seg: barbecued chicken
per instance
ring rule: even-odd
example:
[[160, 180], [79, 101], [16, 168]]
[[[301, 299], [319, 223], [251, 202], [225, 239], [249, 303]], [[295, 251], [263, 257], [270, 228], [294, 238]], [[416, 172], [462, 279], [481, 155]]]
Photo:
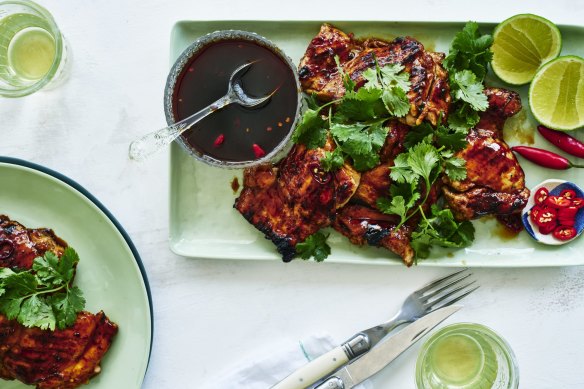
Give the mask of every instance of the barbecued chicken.
[[410, 244], [410, 240], [413, 229], [410, 223], [403, 225], [397, 230], [400, 219], [397, 215], [387, 215], [368, 207], [354, 204], [349, 204], [341, 209], [337, 214], [333, 225], [334, 229], [338, 231], [348, 238], [352, 243], [360, 246], [366, 244], [377, 247], [383, 247], [399, 255], [407, 266], [413, 265], [414, 252]]
[[502, 138], [502, 131], [505, 120], [521, 110], [521, 100], [517, 93], [502, 89], [488, 88], [484, 90], [490, 104], [486, 112], [482, 113], [480, 121], [467, 135], [468, 146], [456, 154], [466, 161], [467, 178], [461, 181], [454, 181], [445, 176], [443, 190], [446, 202], [458, 220], [469, 220], [490, 214], [501, 215], [520, 213], [528, 201], [530, 191], [525, 186], [524, 172], [509, 147]]
[[410, 127], [397, 121], [393, 120], [386, 125], [388, 129], [388, 134], [384, 144], [380, 151], [380, 165], [362, 173], [359, 185], [352, 199], [354, 201], [364, 203], [373, 208], [377, 208], [377, 200], [381, 197], [388, 197], [391, 181], [389, 175], [396, 156], [405, 150], [403, 144], [406, 135]]
[[110, 345], [118, 329], [117, 325], [111, 322], [102, 311], [95, 315], [87, 312], [81, 312], [72, 326], [63, 330], [48, 331], [37, 328], [27, 328], [13, 320], [9, 320], [4, 316], [0, 314], [0, 378], [8, 380], [16, 379], [26, 384], [35, 385], [37, 389], [71, 389], [87, 383], [90, 379], [101, 371], [100, 362]]
[[436, 125], [440, 117], [446, 119], [451, 98], [447, 73], [442, 66], [444, 54], [427, 52], [421, 43], [411, 37], [399, 37], [389, 43], [378, 39], [371, 39], [361, 42], [328, 24], [323, 24], [319, 33], [311, 42], [299, 64], [299, 75], [302, 87], [309, 94], [315, 93], [321, 100], [332, 100], [341, 97], [345, 92], [342, 77], [335, 62], [335, 56], [338, 56], [340, 68], [360, 87], [366, 82], [361, 73], [375, 65], [375, 61], [381, 66], [388, 64], [402, 64], [410, 75], [411, 88], [407, 95], [410, 101], [410, 111], [403, 120], [407, 125], [418, 125], [425, 120]]
[[329, 225], [337, 209], [344, 205], [352, 196], [358, 185], [360, 175], [348, 164], [333, 173], [325, 172], [321, 165], [321, 160], [327, 151], [333, 150], [333, 144], [329, 139], [324, 148], [308, 149], [302, 145], [296, 145], [284, 160], [275, 166], [266, 165], [246, 170], [244, 174], [244, 187], [234, 206], [252, 225], [265, 234], [266, 238], [272, 240], [285, 261], [290, 261], [296, 254], [295, 246], [320, 229]]
[[56, 236], [54, 232], [50, 229], [45, 228], [35, 229], [28, 229], [16, 221], [12, 220], [4, 215], [0, 215], [0, 268], [10, 268], [31, 269], [35, 257], [44, 255], [45, 251], [52, 251], [59, 256], [63, 254], [63, 251], [67, 245], [63, 240]]
[[[38, 389], [66, 389], [75, 388], [86, 383], [101, 370], [100, 363], [118, 330], [117, 325], [109, 320], [103, 312], [96, 314], [81, 311], [73, 325], [66, 329], [53, 331], [36, 328], [26, 328], [14, 320], [8, 320], [5, 316], [0, 314], [0, 378], [10, 380], [17, 379], [27, 384], [36, 385]], [[46, 228], [30, 229], [4, 215], [0, 215], [0, 268], [31, 269], [35, 258], [50, 250], [60, 257], [68, 245], [51, 230]]]

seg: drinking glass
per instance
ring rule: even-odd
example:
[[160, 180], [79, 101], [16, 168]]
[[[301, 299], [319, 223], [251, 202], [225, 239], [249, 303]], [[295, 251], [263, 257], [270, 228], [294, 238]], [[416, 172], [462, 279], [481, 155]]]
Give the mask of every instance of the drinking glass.
[[31, 94], [41, 89], [45, 89], [56, 85], [64, 76], [67, 63], [67, 46], [65, 40], [50, 13], [41, 6], [29, 0], [9, 0], [0, 2], [0, 96], [11, 97], [19, 97]]
[[508, 343], [491, 329], [482, 325], [474, 323], [458, 323], [443, 328], [432, 335], [422, 347], [416, 366], [416, 384], [418, 389], [517, 389], [519, 382], [519, 371], [515, 357]]

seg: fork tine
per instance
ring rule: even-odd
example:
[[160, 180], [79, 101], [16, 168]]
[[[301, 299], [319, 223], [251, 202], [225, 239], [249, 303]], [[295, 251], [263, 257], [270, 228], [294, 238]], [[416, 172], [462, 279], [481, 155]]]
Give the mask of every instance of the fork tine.
[[437, 309], [452, 305], [453, 304], [459, 301], [468, 295], [480, 288], [480, 285], [479, 285], [475, 287], [458, 296], [444, 302], [438, 306], [434, 307], [432, 305], [432, 309], [427, 313], [431, 313]]
[[419, 289], [415, 292], [422, 293], [423, 293], [435, 287], [440, 285], [441, 283], [450, 279], [463, 272], [468, 270], [468, 268], [466, 268], [448, 275], [439, 279], [435, 280]]
[[437, 298], [431, 301], [428, 301], [425, 305], [426, 308], [428, 308], [435, 305], [440, 303], [446, 300], [450, 297], [476, 283], [476, 279], [475, 281], [470, 282], [465, 285], [460, 286], [455, 288], [451, 288], [448, 292], [438, 296]]
[[469, 273], [449, 282], [445, 285], [444, 286], [440, 285], [439, 284], [440, 288], [430, 292], [430, 293], [421, 296], [420, 299], [421, 302], [426, 302], [430, 299], [441, 294], [443, 292], [451, 289], [454, 285], [458, 284], [469, 277], [472, 276], [472, 273]]

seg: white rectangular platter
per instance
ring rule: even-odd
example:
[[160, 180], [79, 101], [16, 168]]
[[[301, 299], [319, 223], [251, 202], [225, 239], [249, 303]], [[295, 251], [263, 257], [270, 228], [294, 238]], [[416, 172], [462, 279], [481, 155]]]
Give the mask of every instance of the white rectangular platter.
[[[241, 184], [242, 171], [209, 167], [189, 157], [176, 143], [171, 146], [170, 165], [170, 247], [177, 254], [188, 257], [249, 260], [280, 260], [274, 245], [244, 219], [232, 206], [238, 194], [232, 190], [231, 184], [236, 176]], [[551, 247], [536, 243], [524, 232], [513, 238], [506, 237], [503, 230], [492, 217], [474, 221], [477, 238], [471, 247], [458, 250], [434, 249], [429, 259], [418, 261], [419, 266], [520, 267], [584, 265], [584, 239], [578, 239], [568, 245]], [[171, 38], [171, 62], [198, 37], [217, 30], [234, 29], [253, 31], [273, 41], [297, 63], [322, 22], [318, 21], [182, 21], [174, 26]], [[464, 22], [429, 23], [425, 22], [333, 22], [332, 24], [359, 37], [373, 36], [388, 39], [402, 35], [409, 35], [421, 41], [427, 49], [446, 52], [455, 33], [464, 27]], [[399, 265], [403, 262], [388, 250], [369, 247], [356, 247], [341, 235], [332, 230], [328, 241], [333, 251], [325, 262], [341, 263]], [[536, 123], [527, 108], [507, 122], [504, 133], [506, 141], [511, 145], [526, 144], [558, 151], [535, 132]], [[558, 171], [538, 167], [525, 160], [520, 160], [526, 174], [526, 185], [531, 187], [548, 178], [558, 178], [574, 182], [584, 188], [584, 172], [577, 169]], [[560, 26], [563, 38], [563, 53], [584, 56], [584, 28], [577, 26]], [[507, 87], [521, 93], [523, 105], [527, 107], [527, 87]], [[485, 83], [491, 86], [505, 86], [491, 74]], [[494, 24], [481, 24], [481, 33], [491, 33]], [[572, 134], [583, 140], [584, 130], [578, 130]]]

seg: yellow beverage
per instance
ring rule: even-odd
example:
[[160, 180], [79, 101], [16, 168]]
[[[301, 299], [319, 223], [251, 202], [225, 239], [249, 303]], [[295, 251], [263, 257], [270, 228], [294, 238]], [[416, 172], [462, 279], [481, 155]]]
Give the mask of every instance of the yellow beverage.
[[44, 29], [37, 27], [30, 27], [22, 30], [17, 33], [10, 42], [7, 53], [8, 63], [17, 76], [31, 80], [36, 80], [40, 79], [47, 74], [53, 63], [56, 54], [55, 45], [55, 41], [52, 35]]
[[426, 341], [418, 358], [416, 366], [416, 384], [419, 389], [518, 389], [518, 370], [513, 353], [506, 342], [489, 328], [478, 324], [470, 323], [460, 323], [444, 327], [435, 333]]
[[458, 384], [470, 382], [480, 373], [484, 362], [484, 357], [482, 348], [475, 340], [463, 334], [454, 334], [437, 340], [428, 351], [430, 360], [436, 374], [441, 378], [443, 382], [448, 382], [454, 384]]
[[57, 85], [58, 81], [62, 80], [68, 65], [66, 43], [62, 35], [49, 12], [39, 5], [29, 0], [0, 0], [0, 96], [11, 97], [19, 97], [28, 95], [42, 89], [49, 89]]

